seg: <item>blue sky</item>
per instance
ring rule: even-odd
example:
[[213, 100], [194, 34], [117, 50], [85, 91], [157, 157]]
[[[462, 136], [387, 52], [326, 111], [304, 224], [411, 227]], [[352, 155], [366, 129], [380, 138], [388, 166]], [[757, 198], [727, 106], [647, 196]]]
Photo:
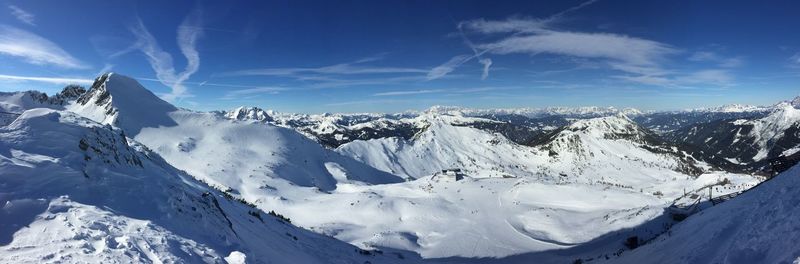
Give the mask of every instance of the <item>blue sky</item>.
[[146, 87], [175, 105], [200, 110], [227, 109], [243, 105], [288, 112], [391, 112], [445, 105], [485, 108], [565, 106], [601, 106], [634, 107], [647, 110], [681, 109], [732, 103], [768, 105], [800, 94], [800, 20], [795, 12], [800, 9], [798, 1], [774, 1], [767, 5], [757, 1], [595, 1], [158, 1], [0, 1], [0, 91], [38, 89], [52, 94], [68, 83], [86, 83], [103, 71], [114, 71], [137, 78]]

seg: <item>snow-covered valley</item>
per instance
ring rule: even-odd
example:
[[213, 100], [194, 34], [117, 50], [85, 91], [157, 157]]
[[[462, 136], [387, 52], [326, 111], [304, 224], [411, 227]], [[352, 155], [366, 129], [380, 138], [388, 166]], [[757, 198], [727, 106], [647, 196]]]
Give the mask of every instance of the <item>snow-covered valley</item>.
[[[436, 108], [419, 113], [309, 116], [243, 108], [228, 112], [202, 112], [178, 108], [159, 98], [133, 79], [115, 73], [100, 76], [88, 90], [72, 88], [52, 98], [29, 92], [0, 94], [3, 125], [0, 129], [0, 206], [0, 239], [0, 262], [194, 262], [232, 263], [243, 257], [250, 263], [455, 263], [484, 262], [515, 263], [536, 260], [547, 263], [582, 261], [635, 263], [645, 261], [651, 256], [674, 257], [672, 262], [725, 262], [720, 259], [740, 256], [751, 263], [790, 261], [798, 255], [786, 241], [769, 240], [769, 231], [758, 235], [751, 225], [767, 226], [774, 220], [777, 229], [797, 237], [796, 222], [777, 223], [800, 212], [790, 202], [799, 169], [777, 170], [731, 169], [730, 165], [686, 143], [696, 143], [695, 133], [683, 133], [706, 122], [700, 118], [664, 136], [634, 120], [655, 120], [639, 110], [610, 108], [486, 110]], [[780, 157], [791, 167], [798, 152], [796, 106], [784, 102], [769, 109], [740, 107], [760, 114], [724, 121], [752, 127], [762, 136], [746, 141], [758, 149], [753, 160], [740, 159], [736, 162], [757, 162]], [[740, 194], [782, 170], [783, 174], [717, 206], [707, 206], [684, 221], [673, 220], [668, 209], [676, 200], [710, 204], [708, 193], [713, 197]], [[691, 250], [690, 245], [713, 245], [712, 238], [729, 243], [708, 254]], [[704, 234], [705, 239], [685, 246], [679, 242], [694, 233]], [[634, 236], [645, 245], [630, 251], [624, 239]], [[511, 133], [535, 133], [522, 145]], [[721, 229], [703, 228], [718, 221], [731, 224]], [[727, 230], [741, 235], [743, 240], [718, 234]], [[752, 246], [767, 240], [777, 249]], [[724, 250], [745, 252], [724, 257]]]

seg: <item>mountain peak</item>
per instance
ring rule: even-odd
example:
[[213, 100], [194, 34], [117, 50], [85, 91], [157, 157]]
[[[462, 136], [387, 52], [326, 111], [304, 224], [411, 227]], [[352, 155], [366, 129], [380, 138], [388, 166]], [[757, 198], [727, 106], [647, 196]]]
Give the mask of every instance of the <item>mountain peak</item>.
[[800, 96], [796, 96], [796, 97], [789, 101], [789, 105], [790, 104], [795, 108], [796, 108], [800, 109]]
[[604, 134], [633, 134], [638, 133], [639, 129], [635, 122], [628, 118], [625, 114], [620, 112], [614, 115], [609, 116], [586, 119], [579, 120], [569, 125], [567, 129], [573, 131], [586, 131], [590, 133], [598, 132]]
[[273, 119], [268, 111], [266, 111], [258, 107], [251, 107], [241, 106], [233, 110], [225, 112], [225, 115], [227, 118], [244, 121], [247, 120], [252, 120], [262, 122], [268, 122], [273, 121]]
[[71, 106], [71, 111], [78, 113], [97, 122], [116, 126], [125, 130], [135, 136], [143, 127], [156, 127], [176, 124], [166, 114], [178, 110], [174, 106], [163, 100], [141, 85], [134, 79], [123, 75], [109, 72], [97, 77], [89, 90], [78, 98], [75, 104]]

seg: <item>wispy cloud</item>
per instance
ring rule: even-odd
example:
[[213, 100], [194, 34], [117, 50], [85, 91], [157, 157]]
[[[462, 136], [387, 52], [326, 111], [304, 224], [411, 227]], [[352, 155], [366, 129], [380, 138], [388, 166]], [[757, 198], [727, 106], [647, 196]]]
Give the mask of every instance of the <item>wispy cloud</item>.
[[226, 93], [221, 99], [226, 100], [230, 100], [239, 99], [244, 96], [248, 96], [264, 94], [276, 94], [282, 91], [288, 90], [288, 88], [282, 87], [255, 87], [253, 88], [243, 89], [237, 90], [233, 90]]
[[433, 89], [411, 90], [392, 91], [376, 93], [371, 96], [404, 96], [409, 95], [430, 94], [437, 93], [460, 94], [466, 94], [481, 93], [492, 92], [500, 90], [508, 90], [517, 88], [519, 87], [480, 87], [476, 88], [461, 88], [439, 89]]
[[503, 21], [484, 21], [463, 23], [464, 28], [478, 32], [502, 32], [508, 34], [495, 41], [475, 45], [476, 48], [495, 55], [523, 54], [534, 56], [541, 54], [547, 54], [586, 59], [597, 65], [602, 65], [606, 68], [639, 75], [643, 78], [662, 75], [668, 72], [661, 66], [668, 56], [679, 53], [680, 50], [669, 45], [655, 41], [618, 34], [577, 32], [548, 29], [544, 27], [542, 20], [535, 20], [527, 21], [516, 18]]
[[[362, 86], [371, 85], [375, 86], [402, 83], [408, 83], [425, 81], [429, 70], [422, 68], [377, 66], [373, 63], [385, 59], [385, 54], [379, 54], [374, 56], [367, 57], [348, 62], [318, 67], [290, 67], [268, 68], [248, 69], [215, 74], [211, 77], [252, 76], [273, 76], [287, 79], [293, 82], [292, 86], [301, 89], [317, 89]], [[285, 86], [284, 83], [277, 86]]]
[[800, 65], [800, 51], [789, 58], [790, 62], [797, 65]]
[[459, 23], [459, 28], [483, 34], [512, 33], [533, 33], [541, 31], [547, 26], [547, 21], [533, 18], [527, 18], [511, 17], [504, 20], [494, 20], [490, 21], [483, 19], [478, 19], [466, 21]]
[[427, 90], [422, 90], [400, 91], [393, 91], [377, 93], [376, 93], [371, 96], [396, 96], [409, 95], [426, 94], [435, 93], [439, 93], [447, 91], [448, 90], [438, 89], [429, 89]]
[[689, 61], [702, 62], [709, 62], [718, 64], [718, 66], [726, 68], [734, 68], [743, 65], [744, 59], [740, 57], [724, 57], [714, 52], [706, 51], [699, 51], [693, 53], [688, 59]]
[[473, 55], [458, 55], [453, 57], [449, 60], [443, 64], [433, 68], [427, 74], [427, 80], [433, 80], [441, 78], [448, 74], [452, 72], [458, 67], [463, 64], [471, 60], [476, 57]]
[[114, 66], [115, 65], [106, 63], [106, 64], [94, 75], [99, 76], [103, 74], [111, 71], [114, 67]]
[[48, 83], [55, 84], [92, 84], [94, 80], [90, 79], [68, 78], [41, 77], [27, 76], [4, 75], [0, 75], [0, 80], [13, 81], [31, 81]]
[[534, 35], [514, 35], [496, 42], [479, 45], [479, 47], [487, 49], [496, 54], [506, 54], [519, 53], [533, 55], [545, 53], [596, 59], [602, 59], [627, 65], [642, 66], [655, 66], [664, 56], [676, 53], [677, 50], [665, 44], [649, 40], [622, 35], [605, 33], [591, 33], [551, 31], [544, 31]]
[[22, 9], [17, 6], [13, 5], [8, 5], [8, 7], [11, 11], [11, 15], [15, 17], [21, 22], [25, 23], [29, 25], [35, 26], [35, 15]]
[[21, 58], [28, 63], [39, 65], [51, 65], [64, 68], [79, 69], [89, 68], [85, 64], [68, 53], [56, 44], [42, 37], [27, 31], [7, 25], [0, 25], [0, 54]]
[[685, 89], [703, 87], [707, 88], [711, 86], [722, 88], [734, 85], [735, 79], [730, 71], [726, 69], [707, 69], [695, 71], [672, 73], [668, 74], [650, 75], [645, 74], [637, 75], [613, 76], [614, 78], [640, 84], [672, 88], [680, 88]]
[[386, 74], [411, 73], [423, 73], [427, 71], [424, 69], [401, 67], [389, 67], [367, 66], [362, 64], [375, 61], [380, 59], [380, 57], [369, 57], [352, 62], [337, 64], [319, 67], [305, 67], [283, 68], [271, 68], [251, 69], [235, 71], [220, 74], [220, 76], [286, 76], [302, 78], [306, 75], [311, 74], [342, 75]]
[[460, 89], [455, 92], [458, 93], [477, 93], [490, 92], [503, 90], [507, 90], [516, 89], [520, 87], [510, 86], [506, 86], [508, 87], [482, 87], [474, 88]]
[[[222, 83], [217, 83], [206, 81], [199, 82], [185, 81], [181, 83], [199, 86], [209, 86], [227, 88], [232, 88], [235, 90], [230, 90], [222, 97], [220, 99], [230, 100], [235, 99], [241, 99], [236, 96], [249, 96], [261, 94], [276, 94], [282, 91], [290, 90], [288, 88], [282, 87], [269, 87], [249, 85]], [[161, 83], [163, 81], [157, 78], [135, 77], [136, 80], [142, 81], [157, 82]], [[174, 83], [167, 82], [166, 85], [174, 85]]]
[[368, 100], [361, 100], [341, 102], [331, 103], [325, 104], [325, 106], [337, 107], [340, 106], [363, 105], [393, 104], [398, 104], [421, 103], [441, 103], [450, 102], [453, 100], [441, 99], [426, 99], [422, 100], [416, 99], [411, 100], [409, 99], [370, 99]]
[[[483, 55], [489, 50], [481, 50], [468, 38], [464, 32], [464, 22], [457, 24], [458, 33], [464, 43], [473, 53], [471, 56], [467, 55], [459, 55], [452, 58], [448, 61], [430, 70], [427, 75], [427, 80], [433, 80], [441, 78], [454, 71], [460, 66], [474, 59], [476, 59], [482, 66], [482, 70], [481, 79], [484, 80], [488, 78], [490, 69], [493, 62], [490, 58], [484, 58]], [[491, 29], [489, 31], [500, 30], [498, 29]]]
[[480, 63], [483, 65], [483, 69], [481, 77], [482, 81], [483, 80], [487, 79], [489, 75], [489, 71], [492, 64], [492, 60], [489, 58], [483, 58], [485, 59], [480, 59], [479, 62]]
[[584, 8], [597, 2], [599, 0], [588, 0], [576, 6], [571, 7], [558, 13], [554, 14], [547, 18], [542, 21], [546, 24], [558, 22], [561, 19], [567, 14]]
[[720, 69], [711, 69], [707, 70], [702, 70], [698, 71], [682, 76], [678, 77], [676, 81], [680, 83], [693, 84], [712, 84], [718, 86], [726, 86], [731, 85], [734, 79], [732, 74], [729, 71]]
[[[611, 79], [641, 84], [677, 88], [700, 87], [725, 87], [733, 85], [735, 80], [729, 69], [741, 66], [745, 61], [740, 57], [725, 57], [713, 52], [697, 52], [683, 59], [695, 62], [707, 62], [715, 65], [710, 69], [681, 70], [670, 67], [671, 63], [683, 50], [668, 44], [652, 40], [627, 35], [604, 32], [582, 32], [559, 29], [557, 25], [563, 20], [566, 14], [586, 7], [597, 1], [589, 1], [542, 19], [513, 17], [502, 20], [493, 20], [477, 19], [459, 23], [459, 31], [472, 51], [498, 55], [522, 54], [532, 56], [546, 54], [589, 61], [592, 65], [591, 69], [618, 71], [624, 73]], [[465, 33], [478, 34], [486, 41], [474, 44], [467, 39]], [[464, 61], [463, 57], [455, 57], [463, 60], [450, 62], [443, 66], [460, 65]], [[453, 67], [443, 67], [440, 72], [448, 73], [453, 71]]]
[[177, 42], [180, 49], [187, 61], [187, 65], [183, 71], [179, 73], [176, 72], [173, 61], [172, 56], [161, 48], [158, 44], [156, 40], [139, 19], [131, 28], [131, 32], [136, 36], [137, 40], [135, 47], [144, 53], [153, 70], [161, 83], [171, 88], [171, 93], [162, 95], [165, 100], [173, 101], [191, 96], [184, 82], [199, 69], [200, 63], [200, 56], [196, 49], [197, 40], [203, 35], [202, 20], [200, 9], [194, 9], [183, 21], [177, 30]]
[[[479, 19], [459, 22], [457, 26], [458, 32], [466, 45], [473, 52], [473, 56], [467, 57], [460, 55], [452, 58], [447, 62], [432, 69], [428, 74], [428, 80], [438, 79], [452, 72], [458, 67], [475, 58], [482, 66], [481, 80], [488, 78], [493, 61], [489, 58], [483, 58], [484, 53], [491, 52], [498, 54], [521, 53], [531, 53], [536, 54], [548, 51], [555, 51], [554, 47], [546, 48], [557, 43], [541, 43], [545, 46], [536, 44], [543, 41], [529, 38], [549, 31], [552, 35], [554, 31], [548, 30], [549, 25], [558, 22], [563, 16], [592, 4], [597, 0], [589, 0], [543, 19], [525, 18], [512, 17], [501, 21], [488, 21], [484, 19]], [[512, 36], [499, 42], [479, 45], [474, 44], [465, 34], [465, 30], [472, 32], [491, 35], [501, 33], [512, 33]], [[560, 41], [556, 39], [550, 38], [550, 42]], [[521, 46], [527, 46], [527, 50]], [[541, 46], [536, 48], [533, 46]]]
[[566, 14], [577, 11], [597, 2], [597, 0], [590, 0], [582, 3], [559, 12], [543, 19], [532, 18], [512, 17], [505, 20], [488, 21], [484, 19], [476, 19], [459, 23], [459, 28], [474, 31], [485, 34], [504, 33], [536, 33], [544, 31], [549, 28], [551, 28], [565, 17]]

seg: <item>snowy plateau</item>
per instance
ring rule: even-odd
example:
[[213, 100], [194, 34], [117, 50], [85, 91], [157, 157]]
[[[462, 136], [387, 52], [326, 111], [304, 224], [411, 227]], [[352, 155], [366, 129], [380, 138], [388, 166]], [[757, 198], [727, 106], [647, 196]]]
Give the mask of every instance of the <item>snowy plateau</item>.
[[646, 112], [608, 107], [496, 109], [472, 109], [442, 106], [394, 114], [291, 114], [245, 106], [228, 111], [202, 112], [179, 108], [159, 98], [134, 79], [113, 72], [99, 76], [89, 88], [69, 86], [53, 97], [36, 91], [0, 93], [0, 263], [800, 263], [800, 166], [800, 99], [763, 106], [737, 105], [669, 112]]

